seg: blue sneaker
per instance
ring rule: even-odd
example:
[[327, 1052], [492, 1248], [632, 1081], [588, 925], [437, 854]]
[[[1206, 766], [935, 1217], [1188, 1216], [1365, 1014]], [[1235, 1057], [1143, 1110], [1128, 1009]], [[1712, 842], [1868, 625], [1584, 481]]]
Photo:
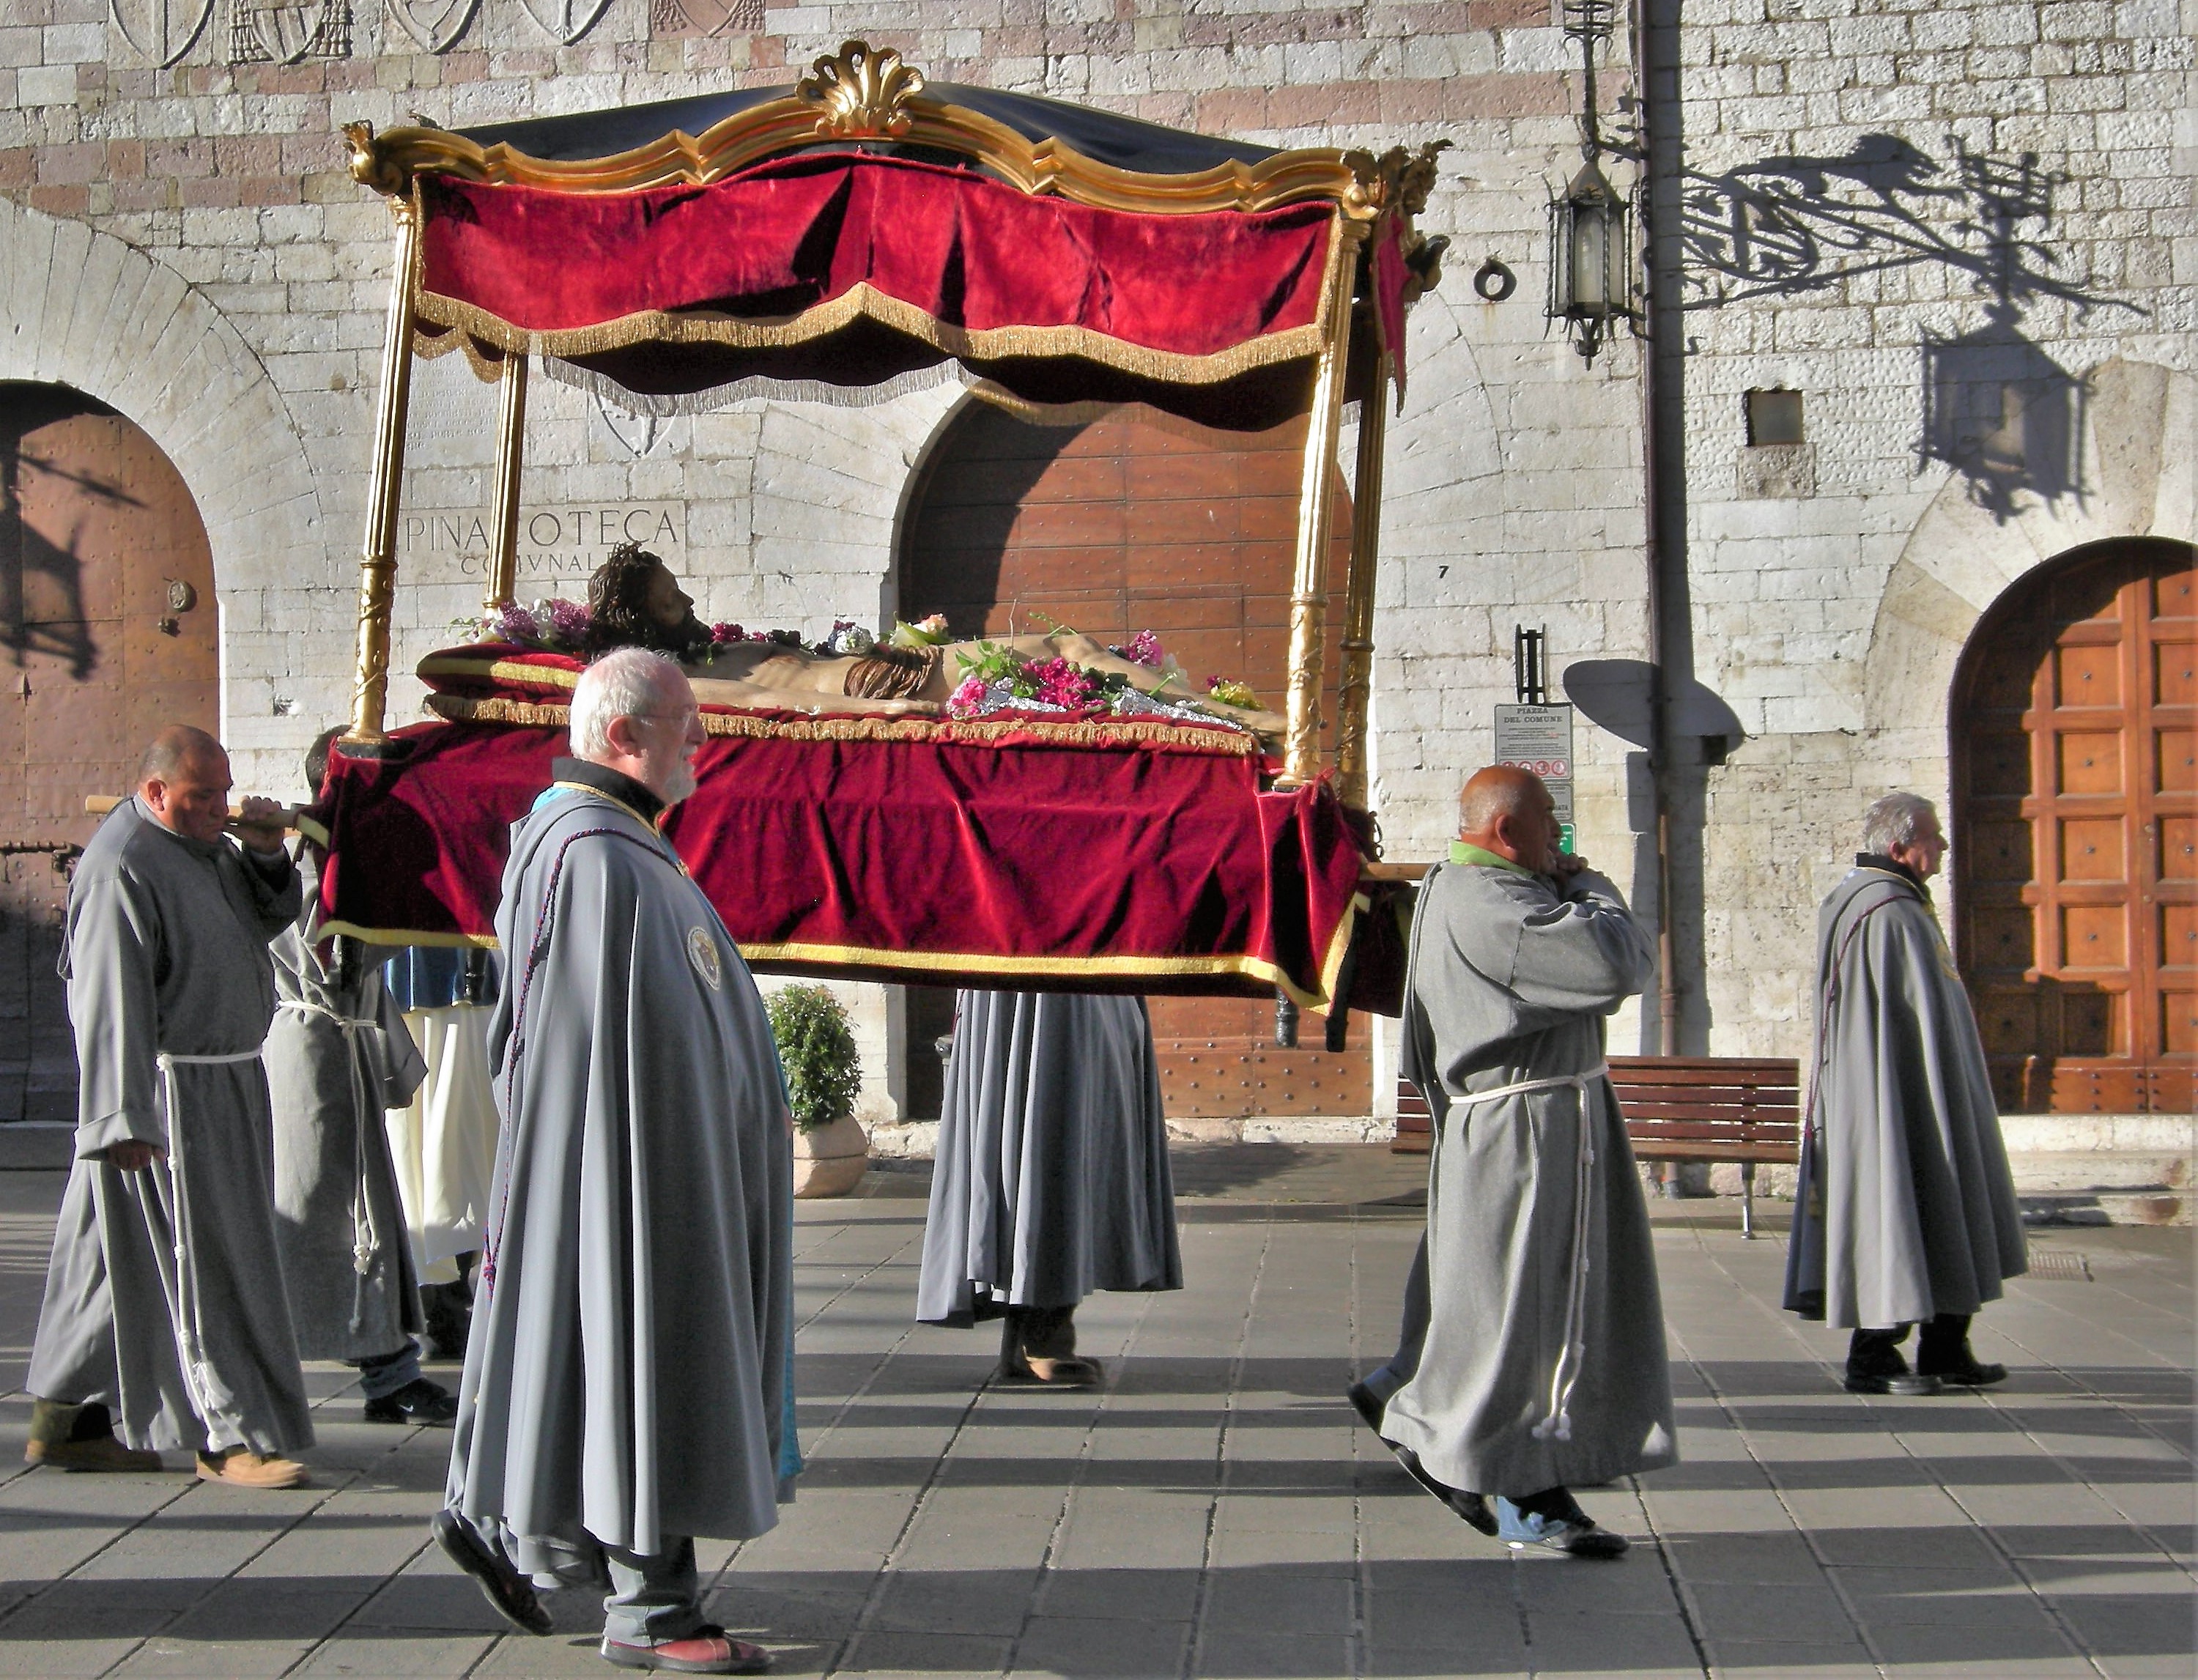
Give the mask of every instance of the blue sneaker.
[[1538, 1549], [1569, 1556], [1598, 1560], [1616, 1558], [1628, 1550], [1629, 1542], [1622, 1536], [1601, 1529], [1569, 1497], [1561, 1493], [1561, 1505], [1570, 1508], [1557, 1516], [1526, 1509], [1501, 1495], [1490, 1500], [1497, 1518], [1497, 1537], [1515, 1550]]

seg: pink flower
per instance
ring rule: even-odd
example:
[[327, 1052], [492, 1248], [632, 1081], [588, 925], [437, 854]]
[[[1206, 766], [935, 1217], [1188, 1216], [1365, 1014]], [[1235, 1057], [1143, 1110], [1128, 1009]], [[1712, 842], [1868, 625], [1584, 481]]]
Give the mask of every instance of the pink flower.
[[972, 677], [964, 680], [956, 689], [946, 703], [948, 715], [957, 718], [971, 718], [980, 715], [986, 695], [987, 685], [981, 677]]
[[1043, 703], [1077, 711], [1091, 704], [1097, 687], [1087, 676], [1065, 659], [1058, 656], [1047, 662], [1032, 662], [1025, 667], [1025, 675], [1038, 686], [1035, 698]]
[[556, 596], [546, 603], [550, 623], [546, 632], [576, 645], [584, 640], [590, 620], [590, 610], [584, 603]]
[[713, 645], [722, 645], [745, 641], [747, 637], [743, 627], [738, 624], [720, 622], [711, 625], [711, 640]]
[[1156, 634], [1148, 629], [1138, 632], [1123, 647], [1118, 650], [1123, 657], [1148, 668], [1158, 670], [1165, 665], [1166, 657]]
[[491, 638], [516, 644], [532, 644], [541, 640], [541, 631], [532, 613], [515, 603], [508, 603], [486, 619], [486, 628]]

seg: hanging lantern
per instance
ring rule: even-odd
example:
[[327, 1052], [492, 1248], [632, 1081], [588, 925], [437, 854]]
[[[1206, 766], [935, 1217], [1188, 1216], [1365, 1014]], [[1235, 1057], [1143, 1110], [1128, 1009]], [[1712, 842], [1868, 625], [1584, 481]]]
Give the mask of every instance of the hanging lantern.
[[1562, 195], [1550, 203], [1550, 260], [1548, 319], [1565, 322], [1567, 333], [1589, 365], [1605, 342], [1615, 334], [1618, 322], [1634, 322], [1631, 222], [1628, 205], [1606, 179], [1591, 155]]

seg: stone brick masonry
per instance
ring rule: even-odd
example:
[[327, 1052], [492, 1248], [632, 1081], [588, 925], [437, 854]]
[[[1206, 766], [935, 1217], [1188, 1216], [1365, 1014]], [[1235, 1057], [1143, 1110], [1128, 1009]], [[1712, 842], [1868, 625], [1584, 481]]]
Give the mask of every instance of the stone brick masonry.
[[[153, 9], [124, 0], [0, 0], [0, 375], [75, 384], [145, 425], [192, 483], [212, 540], [225, 635], [225, 729], [247, 783], [283, 787], [305, 738], [347, 709], [356, 567], [388, 259], [387, 212], [344, 172], [339, 122], [471, 124], [794, 79], [811, 58], [854, 35], [898, 46], [933, 79], [1006, 86], [1272, 144], [1454, 143], [1422, 225], [1454, 238], [1446, 282], [1415, 315], [1410, 396], [1390, 429], [1375, 711], [1378, 805], [1393, 857], [1427, 857], [1447, 832], [1457, 779], [1488, 753], [1490, 706], [1509, 697], [1513, 624], [1546, 625], [1556, 666], [1648, 653], [1641, 366], [1631, 340], [1587, 367], [1543, 325], [1545, 195], [1577, 166], [1578, 65], [1546, 0], [1301, 5], [1275, 0], [934, 0], [755, 8], [738, 0], [573, 1], [452, 0], [259, 6], [213, 0], [195, 36], [175, 0], [165, 67]], [[1676, 38], [1683, 194], [1689, 561], [1697, 674], [1735, 708], [1751, 736], [1706, 783], [1701, 972], [1682, 974], [1715, 1049], [1792, 1053], [1800, 1047], [1811, 904], [1851, 849], [1854, 815], [1883, 786], [1944, 789], [1945, 672], [1977, 615], [2024, 570], [2102, 534], [2190, 534], [2191, 332], [2198, 278], [2189, 0], [2032, 4], [1996, 0], [1695, 0]], [[898, 503], [955, 394], [945, 387], [862, 410], [751, 400], [700, 416], [641, 423], [572, 387], [536, 381], [524, 501], [531, 510], [683, 503], [681, 559], [706, 615], [810, 628], [892, 611]], [[419, 366], [405, 500], [416, 512], [485, 510], [495, 397], [453, 358]], [[399, 670], [478, 602], [479, 581], [426, 527], [399, 582]], [[1582, 724], [1581, 846], [1631, 874], [1625, 741]], [[1805, 392], [1807, 451], [1769, 474], [1747, 470], [1742, 393], [1770, 386]], [[1623, 28], [1600, 79], [1607, 128], [1627, 144], [1636, 113]], [[1508, 302], [1481, 303], [1468, 280], [1492, 256], [1520, 278]], [[2014, 438], [2019, 482], [1990, 466]]]

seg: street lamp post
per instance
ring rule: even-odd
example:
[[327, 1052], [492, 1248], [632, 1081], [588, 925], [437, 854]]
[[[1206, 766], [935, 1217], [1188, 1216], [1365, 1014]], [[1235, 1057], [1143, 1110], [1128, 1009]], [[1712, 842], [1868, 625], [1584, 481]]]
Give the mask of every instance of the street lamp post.
[[1602, 148], [1596, 105], [1595, 53], [1596, 44], [1610, 36], [1615, 23], [1613, 0], [1565, 0], [1564, 32], [1581, 43], [1585, 79], [1581, 140], [1583, 166], [1561, 195], [1550, 200], [1548, 320], [1564, 322], [1567, 334], [1588, 364], [1614, 334], [1619, 323], [1635, 323], [1631, 206], [1606, 178], [1598, 165]]

